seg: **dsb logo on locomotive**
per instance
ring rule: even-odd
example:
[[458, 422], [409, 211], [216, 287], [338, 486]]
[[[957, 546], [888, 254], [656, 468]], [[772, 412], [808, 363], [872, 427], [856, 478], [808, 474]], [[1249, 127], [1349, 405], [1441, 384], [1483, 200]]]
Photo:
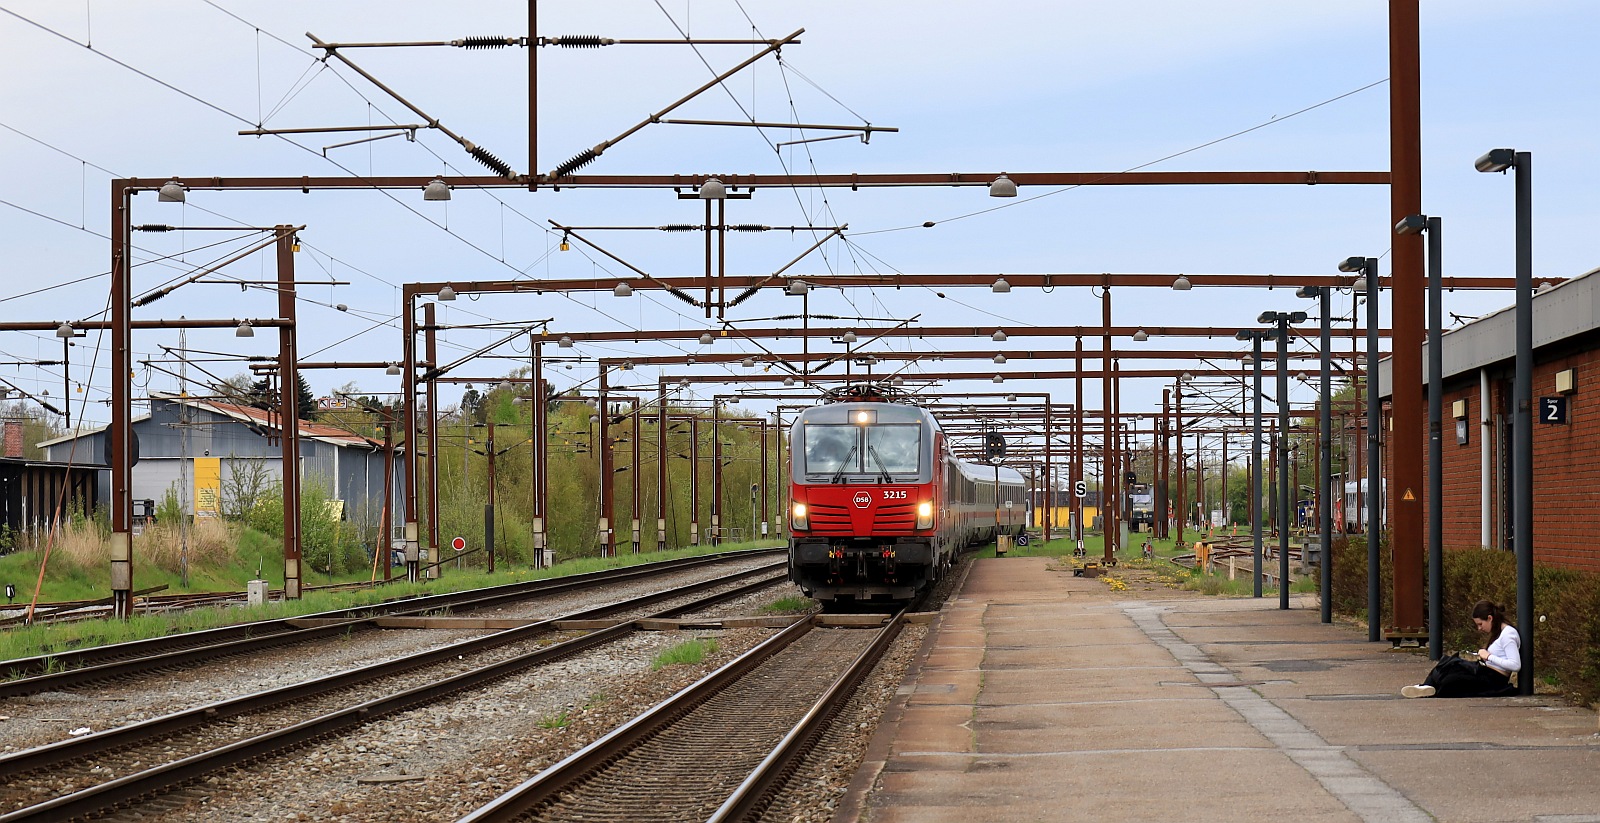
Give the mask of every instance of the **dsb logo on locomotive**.
[[855, 506], [860, 509], [865, 509], [869, 507], [872, 498], [869, 492], [865, 491], [858, 491], [853, 496], [852, 501]]

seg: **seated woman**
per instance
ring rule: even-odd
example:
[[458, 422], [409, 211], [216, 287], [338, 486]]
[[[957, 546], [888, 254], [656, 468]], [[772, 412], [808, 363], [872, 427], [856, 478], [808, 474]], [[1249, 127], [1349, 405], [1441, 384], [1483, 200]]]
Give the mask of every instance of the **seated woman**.
[[1463, 660], [1454, 655], [1447, 656], [1434, 667], [1422, 684], [1404, 686], [1401, 691], [1403, 696], [1409, 698], [1434, 697], [1483, 697], [1506, 696], [1516, 693], [1508, 676], [1521, 668], [1520, 637], [1516, 628], [1506, 623], [1503, 609], [1493, 602], [1485, 600], [1477, 602], [1472, 613], [1473, 622], [1479, 630], [1488, 633], [1490, 641], [1487, 648], [1476, 651], [1477, 660]]

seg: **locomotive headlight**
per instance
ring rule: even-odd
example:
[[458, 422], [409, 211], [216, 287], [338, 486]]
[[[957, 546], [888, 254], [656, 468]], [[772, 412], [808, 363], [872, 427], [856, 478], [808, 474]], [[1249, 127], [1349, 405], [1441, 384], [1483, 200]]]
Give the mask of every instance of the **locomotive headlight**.
[[933, 504], [930, 502], [923, 502], [918, 505], [915, 529], [929, 529], [933, 527]]
[[853, 422], [859, 426], [870, 426], [876, 424], [876, 411], [869, 409], [857, 409], [852, 416]]
[[808, 530], [809, 527], [808, 520], [807, 508], [805, 504], [800, 502], [794, 502], [792, 506], [791, 515], [791, 528], [795, 530]]

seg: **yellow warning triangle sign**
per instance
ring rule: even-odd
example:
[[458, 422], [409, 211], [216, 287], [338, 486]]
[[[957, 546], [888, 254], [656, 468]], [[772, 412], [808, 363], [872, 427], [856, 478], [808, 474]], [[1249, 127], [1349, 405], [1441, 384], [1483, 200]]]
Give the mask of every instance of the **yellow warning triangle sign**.
[[1404, 501], [1415, 501], [1416, 498], [1413, 492], [1410, 488], [1407, 488], [1404, 493], [1402, 499]]

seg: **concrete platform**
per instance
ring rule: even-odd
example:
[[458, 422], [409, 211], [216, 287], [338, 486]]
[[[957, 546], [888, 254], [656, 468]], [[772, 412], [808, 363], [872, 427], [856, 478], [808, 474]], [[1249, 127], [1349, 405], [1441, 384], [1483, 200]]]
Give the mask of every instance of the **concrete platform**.
[[960, 596], [942, 612], [868, 750], [866, 763], [835, 817], [835, 823], [978, 823], [982, 821], [1382, 821], [1532, 821], [1536, 823], [1600, 823], [1600, 732], [1595, 713], [1541, 697], [1462, 700], [1403, 700], [1399, 687], [1420, 681], [1431, 665], [1424, 654], [1391, 651], [1387, 643], [1367, 643], [1361, 627], [1320, 624], [1314, 598], [1298, 597], [1282, 612], [1274, 599], [1222, 599], [1154, 586], [1113, 593], [1103, 580], [1078, 578], [1046, 557], [978, 560]]

